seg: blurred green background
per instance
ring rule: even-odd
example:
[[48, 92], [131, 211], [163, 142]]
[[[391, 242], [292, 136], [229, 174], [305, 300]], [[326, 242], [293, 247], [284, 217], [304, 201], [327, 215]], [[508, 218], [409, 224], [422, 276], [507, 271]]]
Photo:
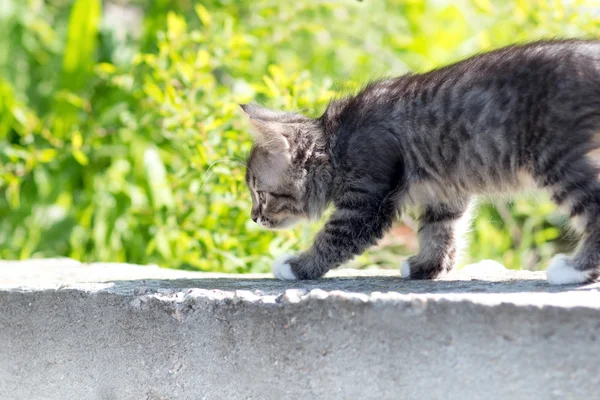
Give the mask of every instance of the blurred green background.
[[[249, 219], [250, 198], [243, 182], [244, 161], [250, 147], [248, 126], [236, 103], [256, 101], [277, 109], [298, 110], [317, 117], [334, 94], [348, 91], [373, 78], [431, 69], [483, 50], [537, 38], [591, 36], [600, 31], [600, 6], [597, 1], [575, 0], [538, 1], [534, 0], [368, 0], [360, 1], [274, 0], [145, 0], [115, 1], [87, 0], [1, 0], [0, 5], [0, 259], [67, 256], [84, 261], [118, 261], [178, 268], [233, 272], [267, 272], [273, 256], [307, 247], [319, 224], [301, 226], [291, 231], [274, 233], [261, 230]], [[467, 262], [491, 257], [512, 268], [542, 269], [553, 252], [568, 250], [573, 241], [564, 228], [565, 219], [544, 196], [481, 206], [471, 233], [472, 239]], [[413, 222], [399, 223], [379, 245], [349, 265], [395, 267], [404, 256], [417, 250]]]

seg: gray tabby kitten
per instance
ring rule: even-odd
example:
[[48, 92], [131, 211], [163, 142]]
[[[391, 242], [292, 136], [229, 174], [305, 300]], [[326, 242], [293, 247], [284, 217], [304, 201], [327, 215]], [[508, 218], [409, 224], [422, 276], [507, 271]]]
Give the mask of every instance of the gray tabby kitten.
[[313, 119], [294, 113], [271, 111], [252, 104], [242, 106], [256, 129], [255, 144], [248, 159], [246, 180], [253, 200], [251, 218], [268, 229], [285, 228], [304, 218], [318, 219], [329, 204], [334, 204], [335, 211], [316, 237], [311, 248], [299, 255], [282, 257], [274, 263], [273, 272], [279, 279], [315, 279], [357, 255], [381, 238], [399, 212], [406, 208], [418, 211], [420, 251], [401, 266], [401, 275], [415, 279], [432, 279], [453, 268], [460, 250], [459, 239], [468, 222], [471, 200], [474, 196], [511, 192], [533, 186], [548, 191], [555, 202], [566, 209], [582, 234], [580, 245], [573, 256], [558, 255], [553, 258], [547, 271], [548, 281], [553, 284], [581, 283], [598, 279], [600, 260], [600, 165], [597, 156], [600, 150], [600, 41], [565, 40], [546, 41], [500, 49], [424, 74], [412, 74], [371, 83], [355, 96], [332, 101], [321, 118]]

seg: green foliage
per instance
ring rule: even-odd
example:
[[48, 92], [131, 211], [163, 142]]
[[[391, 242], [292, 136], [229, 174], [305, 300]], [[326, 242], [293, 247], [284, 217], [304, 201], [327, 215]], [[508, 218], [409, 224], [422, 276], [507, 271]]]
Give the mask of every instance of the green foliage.
[[[355, 89], [358, 83], [376, 77], [430, 69], [476, 52], [514, 42], [548, 36], [580, 36], [596, 32], [600, 23], [591, 11], [592, 1], [538, 1], [464, 0], [453, 2], [425, 1], [252, 1], [130, 1], [144, 10], [140, 31], [121, 38], [101, 16], [101, 0], [4, 0], [0, 6], [0, 258], [67, 256], [86, 261], [99, 260], [158, 264], [169, 267], [238, 272], [265, 271], [272, 256], [307, 247], [319, 223], [276, 234], [259, 230], [249, 219], [250, 200], [243, 181], [244, 161], [250, 147], [247, 123], [236, 104], [255, 100], [275, 108], [296, 109], [317, 116], [334, 94]], [[512, 208], [483, 206], [476, 222], [471, 257], [499, 259], [508, 266], [533, 268], [565, 245], [561, 219], [547, 200], [518, 199]], [[396, 264], [387, 247], [360, 256], [358, 263]], [[393, 250], [407, 251], [402, 245]]]

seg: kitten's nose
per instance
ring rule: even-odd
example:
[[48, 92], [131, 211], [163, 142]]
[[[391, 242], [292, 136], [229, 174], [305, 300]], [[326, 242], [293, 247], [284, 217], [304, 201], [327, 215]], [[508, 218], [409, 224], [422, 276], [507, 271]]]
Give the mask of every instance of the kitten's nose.
[[252, 216], [251, 218], [256, 224], [257, 220], [257, 217], [256, 216]]

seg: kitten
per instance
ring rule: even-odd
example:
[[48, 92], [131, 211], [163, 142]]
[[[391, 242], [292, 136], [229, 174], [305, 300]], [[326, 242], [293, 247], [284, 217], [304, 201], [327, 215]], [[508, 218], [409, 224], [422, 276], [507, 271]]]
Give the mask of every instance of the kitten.
[[579, 248], [571, 258], [559, 254], [553, 258], [547, 271], [548, 281], [554, 285], [594, 281], [600, 274], [600, 164], [594, 156], [600, 151], [600, 41], [564, 40], [546, 41], [509, 47], [476, 56], [455, 64], [423, 74], [412, 74], [371, 83], [355, 96], [331, 101], [322, 117], [313, 119], [294, 113], [271, 111], [255, 105], [241, 105], [256, 129], [255, 143], [248, 160], [246, 178], [253, 202], [251, 218], [268, 229], [283, 228], [305, 218], [318, 219], [329, 204], [334, 204], [335, 211], [316, 237], [311, 248], [299, 255], [282, 257], [273, 264], [273, 272], [279, 279], [315, 279], [362, 252], [383, 236], [397, 214], [404, 209], [418, 210], [420, 252], [402, 265], [401, 275], [416, 279], [432, 279], [453, 268], [460, 250], [460, 236], [468, 223], [471, 200], [476, 195], [513, 192], [531, 185], [548, 191], [556, 203], [566, 209], [582, 234]]

